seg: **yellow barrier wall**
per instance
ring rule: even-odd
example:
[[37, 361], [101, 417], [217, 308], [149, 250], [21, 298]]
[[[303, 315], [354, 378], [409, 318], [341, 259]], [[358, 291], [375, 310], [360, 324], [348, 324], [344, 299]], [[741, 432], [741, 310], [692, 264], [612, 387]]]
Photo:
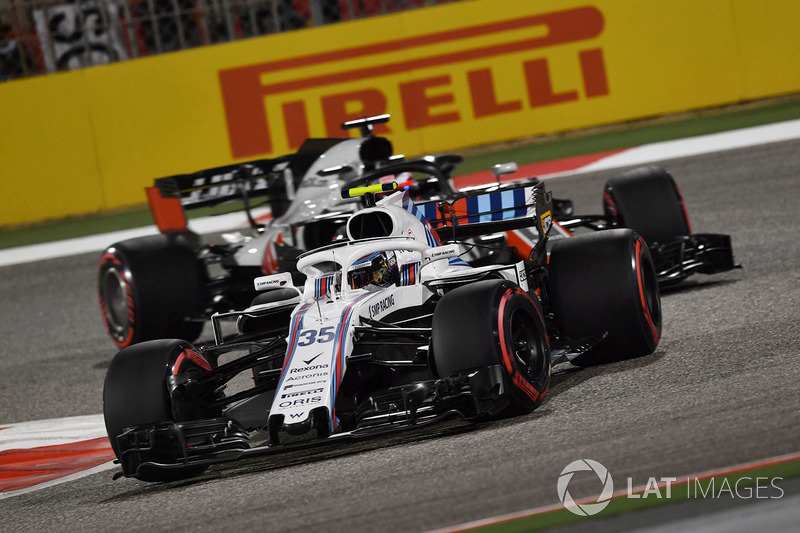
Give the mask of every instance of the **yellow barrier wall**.
[[474, 0], [69, 72], [0, 84], [0, 165], [3, 187], [0, 199], [0, 226], [144, 203], [143, 189], [157, 177], [292, 151], [307, 136], [339, 136], [338, 122], [364, 114], [392, 113], [387, 133], [398, 151], [409, 155], [440, 151], [800, 91], [800, 69], [795, 69], [800, 36], [791, 23], [800, 19], [800, 4], [790, 0], [755, 2], [748, 0], [649, 0], [645, 2], [550, 0]]

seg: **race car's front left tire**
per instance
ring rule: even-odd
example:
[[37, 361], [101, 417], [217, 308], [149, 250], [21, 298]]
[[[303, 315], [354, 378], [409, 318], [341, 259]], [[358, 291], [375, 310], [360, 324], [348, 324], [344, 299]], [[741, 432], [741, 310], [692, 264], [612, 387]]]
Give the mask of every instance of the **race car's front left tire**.
[[442, 297], [434, 312], [432, 328], [432, 352], [437, 373], [442, 377], [496, 365], [501, 365], [506, 389], [510, 394], [510, 404], [505, 413], [512, 414], [530, 412], [543, 400], [550, 383], [550, 357], [549, 344], [542, 311], [538, 302], [515, 284], [506, 280], [483, 280], [454, 289]]
[[173, 339], [162, 339], [141, 343], [124, 349], [117, 353], [110, 363], [105, 379], [103, 393], [103, 413], [108, 436], [115, 455], [124, 463], [123, 468], [140, 480], [154, 482], [172, 481], [199, 475], [209, 467], [204, 465], [196, 465], [166, 469], [154, 467], [138, 468], [140, 463], [150, 461], [172, 463], [180, 461], [182, 456], [174, 451], [150, 449], [145, 456], [134, 452], [122, 457], [118, 438], [126, 428], [153, 425], [165, 422], [175, 422], [175, 412], [167, 385], [167, 374], [203, 373], [207, 364], [189, 342]]

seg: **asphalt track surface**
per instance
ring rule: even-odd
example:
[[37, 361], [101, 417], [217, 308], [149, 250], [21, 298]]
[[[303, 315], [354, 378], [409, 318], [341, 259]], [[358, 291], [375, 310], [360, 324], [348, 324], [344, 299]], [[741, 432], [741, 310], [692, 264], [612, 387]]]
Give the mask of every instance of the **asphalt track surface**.
[[[800, 141], [787, 142], [664, 162], [680, 185], [696, 231], [731, 233], [736, 255], [744, 270], [691, 282], [663, 296], [664, 335], [656, 353], [641, 359], [586, 369], [557, 366], [549, 398], [531, 415], [476, 425], [446, 423], [423, 434], [406, 433], [214, 467], [199, 479], [157, 486], [129, 479], [112, 480], [110, 471], [0, 501], [0, 531], [81, 530], [290, 530], [423, 531], [557, 502], [556, 483], [560, 471], [575, 459], [590, 458], [605, 464], [620, 485], [626, 475], [641, 485], [651, 476], [679, 476], [800, 451], [800, 321], [800, 241], [798, 219], [800, 201]], [[106, 365], [115, 352], [102, 329], [94, 287], [97, 253], [0, 268], [0, 423], [99, 413]], [[574, 199], [577, 212], [599, 213], [602, 183], [617, 171], [554, 179], [548, 184], [557, 196]], [[576, 477], [569, 488], [574, 498], [599, 494], [597, 480]], [[681, 514], [661, 513], [658, 522], [667, 525]]]

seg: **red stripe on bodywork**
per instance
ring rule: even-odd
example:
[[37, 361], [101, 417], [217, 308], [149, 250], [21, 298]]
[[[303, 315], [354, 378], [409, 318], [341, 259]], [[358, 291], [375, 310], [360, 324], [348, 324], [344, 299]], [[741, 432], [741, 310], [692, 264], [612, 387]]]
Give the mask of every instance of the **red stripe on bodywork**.
[[192, 362], [208, 371], [211, 371], [211, 365], [204, 357], [194, 350], [186, 348], [181, 353], [173, 366], [173, 375], [177, 375], [179, 373], [180, 367], [185, 358]]
[[331, 388], [332, 395], [331, 410], [331, 420], [334, 431], [338, 425], [336, 417], [335, 406], [335, 401], [338, 394], [338, 387], [341, 383], [342, 375], [342, 368], [344, 364], [344, 348], [346, 341], [345, 335], [348, 323], [352, 318], [353, 310], [356, 304], [362, 300], [373, 295], [368, 293], [358, 297], [346, 307], [342, 314], [342, 318], [339, 324], [339, 335], [337, 336], [333, 361], [336, 366], [336, 378], [335, 382]]
[[205, 370], [210, 371], [211, 367], [210, 363], [200, 354], [196, 350], [186, 349], [184, 352], [189, 360], [190, 360]]
[[523, 258], [528, 258], [534, 246], [521, 235], [517, 231], [505, 231], [507, 241], [511, 246], [516, 248], [518, 253], [518, 257]]
[[310, 304], [306, 304], [296, 315], [296, 321], [290, 337], [290, 341], [287, 347], [287, 355], [284, 359], [282, 370], [279, 380], [279, 383], [281, 383], [286, 369], [290, 360], [291, 355], [293, 355], [299, 329], [303, 316], [310, 306]]
[[572, 236], [575, 234], [568, 229], [563, 227], [558, 221], [554, 220], [553, 219], [553, 224], [557, 226], [563, 231], [567, 233], [568, 235]]
[[180, 366], [185, 357], [185, 351], [178, 356], [178, 357], [174, 365], [173, 364], [173, 369], [172, 373], [173, 375], [177, 375], [179, 371]]
[[275, 242], [271, 239], [265, 243], [264, 249], [264, 253], [261, 266], [264, 273], [269, 275], [270, 274], [279, 273], [279, 267], [273, 249]]

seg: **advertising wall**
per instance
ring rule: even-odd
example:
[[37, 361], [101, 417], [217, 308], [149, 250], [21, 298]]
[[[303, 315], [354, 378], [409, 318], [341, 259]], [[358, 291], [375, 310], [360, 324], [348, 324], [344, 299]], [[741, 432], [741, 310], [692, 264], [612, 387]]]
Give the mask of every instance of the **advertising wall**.
[[553, 0], [474, 0], [118, 63], [0, 84], [0, 180], [0, 226], [48, 219], [144, 203], [143, 189], [157, 177], [293, 151], [307, 136], [343, 136], [338, 123], [363, 115], [391, 112], [392, 122], [377, 131], [390, 137], [398, 153], [415, 155], [586, 127], [800, 91], [800, 69], [794, 68], [800, 37], [790, 22], [800, 20], [800, 4], [789, 0], [754, 2], [747, 0], [650, 0], [644, 2]]

